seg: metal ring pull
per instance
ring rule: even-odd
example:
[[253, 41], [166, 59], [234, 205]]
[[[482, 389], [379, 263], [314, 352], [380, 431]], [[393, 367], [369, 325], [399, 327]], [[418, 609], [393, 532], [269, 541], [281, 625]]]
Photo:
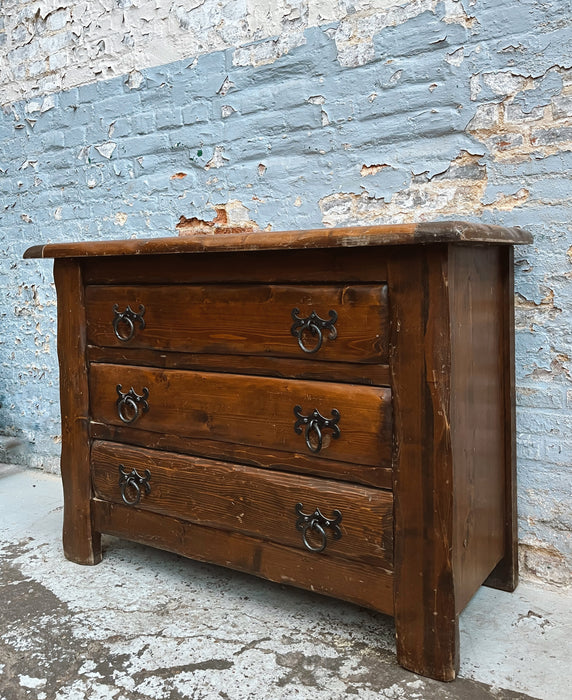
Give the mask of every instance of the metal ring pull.
[[116, 388], [119, 397], [116, 403], [119, 417], [121, 421], [127, 424], [133, 423], [140, 416], [140, 410], [144, 413], [150, 409], [147, 400], [149, 396], [149, 390], [144, 386], [142, 395], [138, 395], [132, 386], [128, 393], [121, 392], [122, 385], [118, 384]]
[[[115, 335], [120, 341], [127, 342], [133, 338], [135, 331], [135, 323], [138, 322], [141, 330], [145, 329], [145, 322], [143, 318], [145, 312], [145, 308], [141, 303], [138, 314], [129, 306], [122, 312], [119, 311], [119, 307], [116, 303], [113, 307], [113, 311], [115, 315], [113, 322], [113, 326]], [[120, 329], [126, 327], [127, 333], [122, 333]]]
[[[309, 450], [315, 453], [319, 453], [323, 447], [322, 432], [325, 428], [333, 430], [332, 437], [336, 440], [340, 435], [340, 429], [338, 423], [341, 417], [340, 412], [336, 409], [332, 409], [332, 418], [328, 419], [321, 415], [321, 414], [316, 408], [310, 414], [306, 416], [301, 413], [301, 406], [298, 405], [294, 407], [294, 414], [297, 419], [293, 428], [297, 434], [301, 434], [302, 430], [302, 424], [306, 426], [304, 433], [306, 444]], [[313, 435], [316, 440], [311, 440]]]
[[[302, 532], [302, 539], [304, 545], [309, 551], [317, 553], [324, 551], [328, 542], [328, 537], [326, 532], [326, 528], [330, 529], [332, 538], [337, 540], [341, 539], [342, 534], [339, 525], [342, 520], [342, 513], [338, 510], [333, 510], [333, 518], [326, 518], [317, 507], [312, 514], [306, 514], [302, 512], [303, 507], [303, 503], [297, 503], [295, 507], [295, 512], [299, 516], [296, 522], [296, 529]], [[308, 538], [308, 531], [318, 533], [320, 540], [318, 545], [312, 544]]]
[[[151, 490], [149, 482], [151, 475], [150, 471], [146, 469], [143, 477], [138, 473], [136, 469], [132, 469], [131, 472], [127, 471], [123, 464], [119, 464], [119, 471], [120, 474], [119, 481], [122, 499], [126, 505], [134, 506], [139, 504], [142, 494], [142, 487], [147, 495]], [[135, 491], [135, 496], [131, 498], [128, 497], [128, 491]]]
[[[330, 319], [326, 320], [319, 317], [314, 310], [307, 318], [302, 318], [298, 315], [301, 311], [297, 308], [293, 308], [291, 314], [292, 318], [295, 322], [291, 327], [291, 334], [297, 338], [299, 346], [305, 353], [312, 354], [318, 352], [322, 346], [323, 339], [323, 335], [322, 331], [329, 330], [328, 339], [335, 340], [337, 336], [337, 330], [334, 325], [338, 319], [338, 315], [336, 311], [332, 310], [328, 312]], [[309, 348], [304, 342], [303, 337], [305, 331], [309, 331], [317, 339], [315, 344]]]

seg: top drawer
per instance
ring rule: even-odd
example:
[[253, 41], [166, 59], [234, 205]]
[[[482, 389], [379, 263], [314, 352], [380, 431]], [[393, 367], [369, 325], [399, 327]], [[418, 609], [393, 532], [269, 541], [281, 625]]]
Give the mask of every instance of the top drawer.
[[388, 358], [388, 310], [386, 285], [167, 285], [124, 286], [90, 285], [86, 289], [87, 325], [88, 342], [93, 345], [195, 353], [258, 355], [294, 358], [307, 358], [346, 362], [387, 364]]

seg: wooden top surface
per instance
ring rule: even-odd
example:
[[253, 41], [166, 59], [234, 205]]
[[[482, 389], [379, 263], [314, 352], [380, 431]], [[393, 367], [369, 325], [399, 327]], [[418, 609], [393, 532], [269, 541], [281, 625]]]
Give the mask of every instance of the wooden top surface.
[[518, 227], [512, 228], [456, 221], [409, 224], [346, 227], [297, 231], [254, 231], [235, 233], [212, 233], [159, 238], [145, 238], [109, 241], [58, 243], [34, 246], [25, 251], [24, 258], [65, 258], [99, 256], [139, 255], [212, 252], [329, 248], [336, 247], [361, 247], [391, 245], [443, 243], [465, 243], [524, 244], [533, 242], [530, 233]]

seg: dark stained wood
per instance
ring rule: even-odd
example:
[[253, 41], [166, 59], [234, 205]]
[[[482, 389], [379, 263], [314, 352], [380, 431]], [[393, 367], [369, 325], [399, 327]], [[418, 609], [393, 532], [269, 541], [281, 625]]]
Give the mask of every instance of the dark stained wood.
[[392, 330], [390, 354], [394, 393], [395, 459], [394, 472], [394, 534], [395, 616], [398, 662], [409, 670], [444, 681], [454, 679], [459, 665], [458, 628], [453, 581], [453, 468], [450, 426], [450, 375], [449, 310], [446, 245], [404, 250], [392, 263], [388, 271]]
[[216, 459], [267, 469], [313, 475], [343, 481], [388, 489], [392, 488], [392, 469], [389, 459], [383, 459], [385, 466], [372, 466], [320, 458], [309, 452], [307, 454], [287, 452], [263, 447], [205, 439], [190, 438], [176, 435], [171, 432], [147, 432], [125, 426], [117, 426], [93, 421], [90, 425], [90, 436], [94, 439], [110, 441], [204, 457], [215, 456]]
[[334, 376], [337, 382], [383, 386], [390, 386], [389, 365], [326, 362], [318, 360], [280, 358], [253, 356], [180, 353], [124, 348], [107, 348], [88, 346], [87, 353], [89, 362], [98, 362], [112, 364], [129, 364], [167, 369], [187, 369], [201, 371], [213, 371], [285, 378], [330, 381]]
[[[352, 285], [327, 286], [323, 285], [170, 285], [120, 286], [98, 285], [86, 287], [88, 342], [95, 345], [196, 353], [256, 355], [364, 363], [387, 363], [387, 345], [388, 331], [386, 286]], [[314, 352], [305, 352], [291, 331], [295, 321], [292, 314], [297, 308], [296, 318], [307, 319], [314, 313], [325, 321], [331, 321], [330, 310], [335, 312], [335, 338], [331, 339], [329, 327], [321, 330], [321, 347], [316, 336], [308, 330], [302, 333], [301, 341], [309, 351], [319, 348]], [[144, 327], [136, 320], [131, 327], [123, 320], [117, 326], [117, 331], [125, 340], [118, 338], [114, 328], [115, 308], [121, 313], [129, 308], [136, 312], [143, 308]]]
[[101, 559], [100, 533], [92, 527], [90, 506], [91, 488], [89, 476], [90, 445], [89, 434], [89, 398], [87, 368], [85, 355], [86, 337], [85, 308], [80, 266], [75, 260], [56, 260], [54, 267], [58, 306], [58, 351], [60, 374], [60, 402], [62, 439], [61, 468], [64, 496], [63, 543], [65, 556], [76, 563], [85, 564], [97, 564]]
[[318, 507], [327, 519], [337, 510], [341, 513], [341, 538], [336, 541], [326, 527], [327, 542], [324, 557], [344, 557], [391, 569], [393, 554], [393, 521], [391, 492], [305, 476], [284, 473], [111, 443], [95, 442], [92, 449], [92, 475], [95, 495], [104, 500], [121, 503], [122, 497], [118, 479], [121, 465], [127, 473], [135, 469], [140, 474], [150, 471], [150, 493], [141, 495], [140, 508], [220, 529], [242, 533], [304, 550], [302, 534], [295, 526], [298, 518], [295, 505], [302, 502], [304, 512], [311, 515]]
[[223, 531], [190, 523], [166, 516], [96, 499], [93, 503], [94, 525], [103, 532], [154, 546], [202, 561], [217, 564], [259, 576], [271, 581], [295, 586], [341, 599], [388, 614], [393, 614], [393, 577], [391, 571], [349, 560], [330, 558], [236, 533]]
[[486, 585], [511, 592], [517, 587], [519, 578], [518, 563], [517, 475], [516, 452], [515, 352], [514, 267], [514, 249], [510, 247], [500, 252], [501, 278], [502, 287], [499, 302], [499, 313], [502, 319], [501, 333], [500, 376], [503, 403], [504, 479], [504, 540], [503, 557], [485, 582]]
[[504, 554], [505, 486], [505, 438], [503, 380], [504, 330], [503, 250], [498, 247], [469, 247], [451, 246], [449, 253], [449, 278], [451, 309], [451, 397], [450, 418], [454, 470], [453, 559], [456, 612], [460, 612]]
[[324, 430], [322, 450], [314, 456], [320, 458], [376, 466], [389, 462], [391, 451], [391, 391], [387, 388], [353, 386], [350, 393], [347, 385], [331, 383], [276, 379], [238, 375], [155, 369], [117, 365], [92, 364], [90, 371], [91, 416], [94, 421], [119, 426], [123, 425], [117, 409], [117, 385], [124, 394], [133, 388], [139, 396], [147, 388], [149, 411], [141, 413], [131, 425], [142, 431], [165, 433], [169, 432], [175, 435], [264, 447], [295, 453], [310, 454], [303, 434], [296, 434], [294, 408], [299, 405], [304, 416], [316, 409], [326, 418], [331, 419], [333, 409], [339, 411], [340, 438], [332, 439], [333, 430]]
[[[512, 245], [532, 241], [527, 231], [457, 221], [296, 232], [200, 235], [168, 239], [47, 245], [28, 250], [26, 257], [54, 257], [58, 301], [58, 343], [61, 373], [65, 553], [76, 562], [95, 563], [101, 556], [99, 532], [113, 534], [278, 581], [314, 590], [395, 615], [398, 661], [408, 669], [441, 680], [453, 680], [459, 665], [458, 615], [481, 582], [511, 591], [517, 583]], [[352, 314], [340, 313], [339, 337], [314, 355], [290, 355], [290, 306], [307, 304], [323, 317], [342, 300]], [[292, 508], [299, 499], [307, 509], [342, 510], [343, 537], [318, 554], [304, 550]], [[150, 342], [137, 335], [127, 348], [113, 338], [105, 306], [146, 304]], [[339, 440], [326, 429], [322, 452], [314, 454], [294, 431], [296, 403], [306, 415], [316, 408], [329, 419], [333, 407], [341, 412]], [[118, 464], [152, 472], [151, 491], [136, 508], [121, 504]], [[117, 384], [125, 391], [149, 389], [149, 410], [127, 426], [117, 414]], [[88, 289], [91, 346], [86, 341], [86, 285]], [[274, 317], [288, 315], [285, 328]]]
[[229, 252], [221, 251], [200, 254], [184, 253], [162, 256], [131, 256], [87, 257], [81, 259], [85, 283], [89, 285], [116, 284], [132, 285], [149, 284], [196, 284], [219, 283], [223, 280], [226, 284], [255, 283], [269, 284], [318, 283], [322, 284], [379, 283], [386, 281], [386, 261], [391, 255], [394, 248], [388, 246], [372, 252], [369, 248], [355, 248], [314, 250], [248, 251]]
[[24, 257], [69, 257], [166, 254], [190, 252], [196, 253], [221, 250], [226, 251], [304, 249], [340, 247], [344, 248], [391, 245], [409, 245], [423, 243], [464, 242], [480, 242], [504, 244], [529, 243], [533, 240], [529, 233], [521, 229], [453, 221], [412, 224], [402, 224], [277, 232], [259, 231], [240, 233], [197, 234], [190, 236], [60, 244], [48, 244], [42, 247], [35, 246], [24, 252]]

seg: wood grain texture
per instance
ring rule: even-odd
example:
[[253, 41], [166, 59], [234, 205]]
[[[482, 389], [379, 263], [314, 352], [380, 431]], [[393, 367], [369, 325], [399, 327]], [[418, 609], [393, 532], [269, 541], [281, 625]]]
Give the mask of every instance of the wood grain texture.
[[296, 421], [294, 408], [299, 405], [303, 414], [308, 416], [315, 408], [326, 418], [332, 418], [333, 409], [339, 411], [340, 438], [334, 439], [332, 429], [324, 430], [322, 451], [314, 455], [318, 458], [375, 466], [389, 464], [391, 457], [391, 391], [387, 388], [381, 388], [330, 383], [287, 380], [216, 373], [205, 373], [114, 365], [92, 364], [90, 370], [91, 415], [94, 421], [122, 427], [116, 404], [118, 399], [117, 386], [126, 394], [132, 386], [137, 394], [142, 395], [145, 388], [149, 391], [149, 410], [138, 417], [131, 425], [138, 430], [262, 447], [295, 453], [312, 454], [306, 445], [304, 434], [297, 434], [294, 429]]
[[371, 466], [316, 457], [311, 454], [294, 453], [268, 448], [214, 440], [191, 438], [176, 435], [171, 432], [148, 432], [125, 426], [116, 426], [92, 421], [90, 425], [90, 435], [92, 439], [104, 440], [204, 457], [214, 457], [218, 459], [262, 468], [317, 476], [386, 489], [391, 489], [393, 480], [391, 464], [388, 462], [386, 466]]
[[190, 523], [166, 516], [96, 499], [93, 503], [95, 527], [106, 533], [151, 545], [201, 561], [217, 564], [255, 575], [278, 583], [291, 585], [338, 598], [388, 614], [393, 614], [393, 575], [390, 571], [348, 560], [330, 558], [299, 550], [244, 535]]
[[[122, 500], [118, 479], [120, 464], [127, 473], [135, 469], [140, 474], [150, 471], [150, 492], [141, 496], [140, 508], [220, 529], [238, 532], [303, 550], [302, 533], [295, 527], [298, 517], [295, 509], [296, 503], [302, 503], [304, 512], [311, 515], [317, 507], [327, 519], [337, 510], [342, 514], [340, 539], [334, 539], [326, 527], [327, 544], [323, 553], [324, 557], [343, 557], [391, 569], [393, 556], [393, 520], [391, 492], [311, 477], [284, 473], [117, 444], [95, 441], [92, 450], [92, 474], [95, 496], [120, 504]], [[313, 537], [312, 546], [320, 545], [319, 538]]]
[[503, 313], [504, 297], [503, 277], [506, 273], [504, 251], [498, 248], [452, 246], [449, 251], [449, 279], [451, 326], [451, 394], [450, 417], [454, 472], [453, 557], [456, 612], [461, 611], [504, 554], [505, 485], [504, 317]]
[[101, 559], [100, 534], [92, 527], [90, 506], [91, 486], [89, 475], [90, 444], [89, 433], [89, 397], [87, 368], [85, 355], [86, 343], [86, 329], [83, 287], [80, 265], [75, 260], [56, 260], [54, 266], [54, 276], [56, 284], [58, 307], [58, 349], [60, 380], [60, 402], [62, 437], [61, 470], [64, 494], [63, 544], [65, 556], [76, 563], [85, 564], [97, 564]]
[[107, 348], [95, 346], [88, 346], [87, 351], [88, 362], [113, 364], [127, 364], [168, 369], [187, 369], [201, 371], [245, 374], [283, 378], [329, 381], [333, 378], [338, 382], [379, 386], [390, 386], [389, 368], [388, 364], [364, 364], [340, 362], [323, 362], [319, 360], [282, 358], [254, 356], [181, 353], [129, 348]]
[[453, 470], [449, 413], [450, 385], [450, 329], [446, 246], [432, 246], [421, 249], [404, 250], [392, 263], [388, 271], [392, 332], [390, 351], [394, 393], [395, 454], [394, 475], [394, 550], [396, 643], [399, 663], [409, 670], [444, 681], [454, 679], [458, 668], [458, 621], [455, 605], [452, 550], [453, 538]]
[[[27, 257], [55, 256], [62, 407], [65, 552], [72, 560], [94, 564], [101, 556], [99, 532], [109, 533], [337, 597], [395, 615], [398, 660], [406, 669], [441, 680], [453, 680], [458, 670], [458, 615], [481, 582], [511, 591], [517, 583], [512, 245], [532, 241], [527, 231], [458, 222], [437, 223], [295, 232], [202, 235], [185, 238], [53, 245], [31, 248]], [[339, 302], [353, 313], [338, 328], [339, 337], [314, 356], [290, 354], [291, 305], [316, 311], [323, 318]], [[342, 510], [343, 537], [318, 554], [306, 551], [294, 523], [296, 502], [302, 502], [305, 512]], [[151, 309], [158, 300], [159, 315], [147, 314], [150, 341], [134, 339], [127, 348], [113, 338], [106, 308], [116, 303]], [[339, 410], [339, 440], [326, 428], [322, 451], [315, 455], [294, 430], [296, 404], [306, 416], [315, 408], [328, 419]], [[137, 508], [121, 503], [119, 466], [152, 471], [151, 490]], [[148, 395], [149, 409], [127, 426], [118, 416], [116, 385]], [[288, 316], [286, 327], [273, 324], [275, 314]], [[89, 303], [90, 345], [87, 341], [85, 305]]]
[[[99, 285], [86, 287], [88, 342], [95, 345], [195, 353], [256, 355], [357, 363], [387, 363], [388, 320], [387, 315], [387, 290], [386, 286], [352, 285], [327, 286], [323, 285], [162, 285], [120, 286]], [[301, 332], [301, 342], [308, 351], [303, 350], [290, 330], [297, 324], [292, 314], [295, 309], [298, 319], [309, 319], [313, 313], [333, 325], [319, 330], [321, 341], [308, 330]], [[116, 317], [115, 306], [121, 314], [128, 308], [138, 312], [142, 307], [144, 327], [137, 319], [130, 327], [125, 321], [118, 322], [117, 331], [125, 340], [118, 338], [113, 324]], [[335, 313], [335, 321], [331, 320], [330, 311]], [[333, 328], [335, 337], [330, 337]]]
[[453, 221], [415, 224], [401, 224], [278, 232], [258, 231], [245, 233], [205, 234], [169, 238], [137, 239], [118, 241], [86, 242], [33, 246], [24, 253], [24, 257], [70, 257], [161, 254], [223, 250], [228, 251], [302, 249], [340, 247], [344, 248], [391, 245], [410, 245], [418, 243], [481, 242], [505, 244], [530, 243], [532, 239], [529, 233], [521, 229]]
[[172, 284], [175, 279], [177, 284], [214, 284], [223, 282], [227, 284], [256, 283], [266, 284], [331, 283], [370, 283], [377, 284], [386, 281], [386, 260], [394, 249], [389, 246], [375, 251], [374, 256], [369, 248], [290, 250], [270, 250], [229, 252], [225, 251], [205, 252], [197, 255], [190, 252], [161, 256], [129, 256], [91, 257], [81, 258], [85, 283], [89, 285], [116, 284], [134, 285], [147, 284]]

